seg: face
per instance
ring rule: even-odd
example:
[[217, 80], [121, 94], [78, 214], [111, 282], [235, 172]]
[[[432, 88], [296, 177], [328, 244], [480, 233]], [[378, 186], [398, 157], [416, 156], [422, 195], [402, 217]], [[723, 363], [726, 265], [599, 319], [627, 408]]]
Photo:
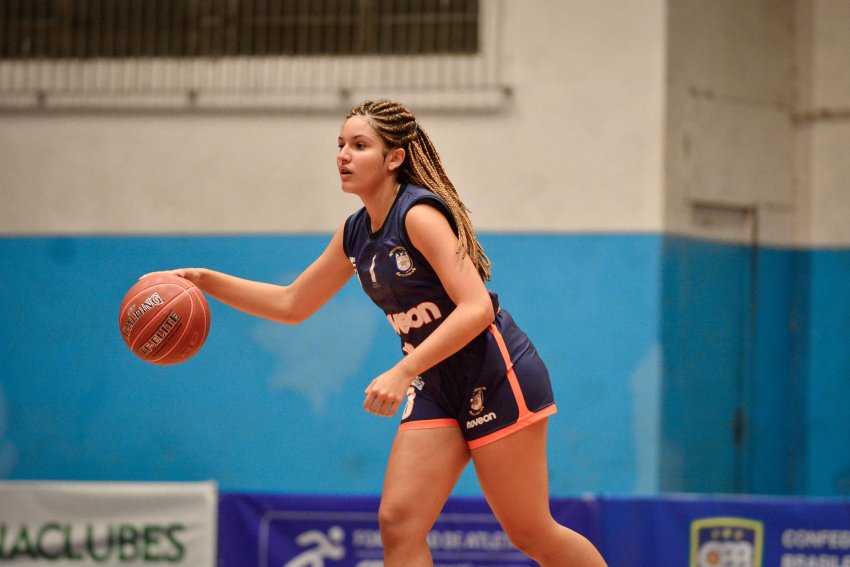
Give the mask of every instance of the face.
[[[382, 140], [369, 124], [367, 118], [360, 116], [352, 116], [343, 124], [338, 141], [337, 165], [344, 192], [362, 195], [376, 191], [383, 187], [394, 186], [397, 169], [403, 160], [404, 150], [400, 149], [388, 150]], [[401, 152], [401, 160], [398, 159]]]

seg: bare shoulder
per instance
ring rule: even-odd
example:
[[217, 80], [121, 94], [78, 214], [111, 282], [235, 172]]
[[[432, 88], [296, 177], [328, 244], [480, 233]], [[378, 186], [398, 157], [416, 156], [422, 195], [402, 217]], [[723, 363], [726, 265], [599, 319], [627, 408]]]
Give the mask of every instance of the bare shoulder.
[[436, 230], [444, 229], [452, 232], [449, 222], [444, 213], [439, 210], [433, 205], [425, 203], [418, 203], [411, 207], [405, 218], [405, 226], [412, 238], [414, 232], [429, 234]]
[[405, 220], [405, 226], [409, 239], [415, 248], [424, 254], [432, 265], [440, 258], [452, 259], [457, 254], [458, 240], [445, 215], [438, 209], [428, 204], [417, 204], [410, 209]]

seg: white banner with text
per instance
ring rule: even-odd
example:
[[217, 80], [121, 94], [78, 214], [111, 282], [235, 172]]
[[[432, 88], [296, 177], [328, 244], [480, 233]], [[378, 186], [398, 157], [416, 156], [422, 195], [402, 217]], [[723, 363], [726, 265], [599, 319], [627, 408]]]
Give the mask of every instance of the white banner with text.
[[216, 560], [217, 511], [218, 502], [217, 486], [214, 482], [186, 483], [30, 482], [26, 481], [0, 482], [0, 565], [7, 564], [37, 566], [74, 565], [80, 567], [103, 567], [164, 564], [192, 567], [214, 567]]

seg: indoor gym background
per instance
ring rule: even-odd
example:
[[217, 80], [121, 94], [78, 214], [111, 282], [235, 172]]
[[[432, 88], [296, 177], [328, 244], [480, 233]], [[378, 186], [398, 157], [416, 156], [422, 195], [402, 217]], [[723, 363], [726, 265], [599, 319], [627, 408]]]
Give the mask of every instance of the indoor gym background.
[[[398, 356], [397, 340], [385, 320], [352, 283], [311, 321], [293, 329], [250, 318], [212, 301], [212, 330], [206, 345], [196, 358], [173, 369], [144, 365], [125, 350], [116, 327], [117, 304], [138, 276], [152, 270], [198, 264], [257, 279], [287, 283], [323, 249], [331, 232], [359, 202], [340, 193], [333, 164], [336, 136], [348, 106], [368, 97], [385, 96], [407, 102], [428, 130], [471, 211], [495, 267], [492, 286], [533, 339], [551, 367], [560, 412], [550, 423], [551, 491], [556, 499], [586, 494], [663, 499], [669, 493], [757, 494], [843, 500], [850, 492], [850, 223], [850, 165], [844, 154], [850, 140], [850, 4], [841, 0], [724, 2], [662, 0], [578, 2], [485, 0], [431, 4], [474, 13], [478, 43], [418, 54], [250, 53], [250, 47], [206, 56], [47, 58], [12, 50], [10, 23], [28, 10], [29, 2], [5, 4], [6, 51], [0, 65], [0, 346], [0, 478], [9, 480], [216, 481], [221, 491], [347, 496], [377, 494], [396, 421], [376, 419], [359, 409], [362, 386]], [[456, 496], [480, 496], [473, 474], [463, 476]]]

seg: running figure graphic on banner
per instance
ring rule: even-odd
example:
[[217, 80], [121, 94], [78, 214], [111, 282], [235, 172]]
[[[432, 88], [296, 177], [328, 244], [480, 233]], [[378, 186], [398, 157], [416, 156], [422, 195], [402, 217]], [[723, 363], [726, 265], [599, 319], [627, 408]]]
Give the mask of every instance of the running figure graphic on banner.
[[298, 535], [294, 540], [300, 547], [315, 546], [303, 552], [283, 565], [283, 567], [325, 567], [325, 559], [339, 560], [345, 557], [346, 550], [342, 543], [345, 536], [344, 530], [338, 526], [332, 526], [326, 534], [317, 530], [308, 531]]

